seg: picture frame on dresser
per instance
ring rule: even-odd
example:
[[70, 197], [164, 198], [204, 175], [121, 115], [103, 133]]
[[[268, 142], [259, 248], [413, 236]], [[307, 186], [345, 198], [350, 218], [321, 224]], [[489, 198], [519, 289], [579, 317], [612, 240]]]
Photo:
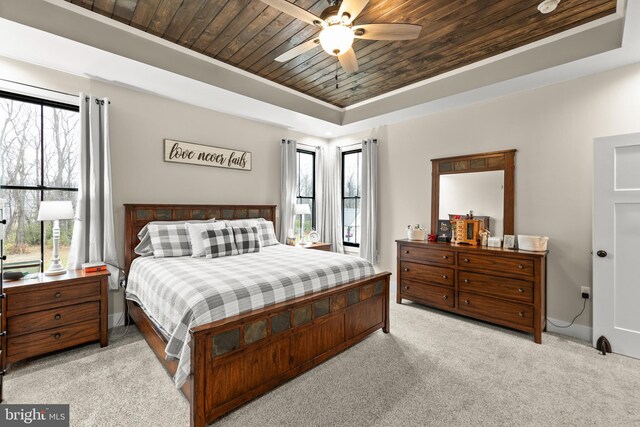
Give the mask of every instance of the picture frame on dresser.
[[[547, 252], [531, 252], [514, 249], [467, 245], [458, 243], [397, 240], [397, 304], [405, 299], [435, 308], [532, 334], [535, 342], [540, 344], [546, 325], [546, 274]], [[440, 202], [440, 176], [447, 174], [479, 173], [490, 171], [503, 171], [503, 231], [505, 235], [514, 235], [515, 173], [515, 150], [500, 151], [442, 158], [432, 160], [431, 228], [439, 232]]]

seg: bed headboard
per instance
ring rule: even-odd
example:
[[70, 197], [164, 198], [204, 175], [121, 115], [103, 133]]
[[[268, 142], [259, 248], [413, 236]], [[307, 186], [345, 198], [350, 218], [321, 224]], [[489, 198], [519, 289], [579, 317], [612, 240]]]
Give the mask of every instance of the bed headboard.
[[138, 255], [133, 251], [139, 242], [137, 236], [139, 232], [148, 222], [155, 221], [190, 220], [204, 220], [212, 218], [223, 220], [262, 218], [273, 222], [276, 227], [276, 205], [198, 205], [176, 204], [125, 204], [125, 270], [128, 274], [131, 263]]

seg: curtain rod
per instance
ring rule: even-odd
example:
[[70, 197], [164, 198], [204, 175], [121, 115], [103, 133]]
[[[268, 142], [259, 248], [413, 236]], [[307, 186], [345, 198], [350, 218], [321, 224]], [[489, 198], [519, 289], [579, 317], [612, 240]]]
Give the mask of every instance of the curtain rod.
[[[1, 81], [5, 81], [6, 82], [20, 85], [33, 88], [47, 91], [56, 93], [73, 97], [77, 98], [79, 94], [74, 94], [56, 90], [43, 87], [24, 83], [7, 79], [1, 78], [0, 79]], [[85, 100], [89, 100], [90, 98], [85, 96]], [[108, 104], [111, 104], [110, 100]], [[98, 102], [101, 100], [97, 100]]]

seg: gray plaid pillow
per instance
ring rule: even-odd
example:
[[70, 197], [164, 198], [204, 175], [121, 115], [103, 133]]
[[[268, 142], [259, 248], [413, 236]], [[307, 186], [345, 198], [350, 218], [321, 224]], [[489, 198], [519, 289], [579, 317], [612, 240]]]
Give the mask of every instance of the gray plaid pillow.
[[172, 257], [187, 256], [191, 255], [191, 249], [188, 232], [184, 224], [151, 224], [148, 228], [151, 245], [154, 257], [158, 258], [165, 257]]
[[260, 241], [261, 246], [264, 247], [279, 244], [279, 242], [276, 236], [274, 227], [273, 222], [264, 220], [266, 219], [258, 219], [258, 229]]
[[235, 243], [239, 254], [257, 252], [260, 250], [260, 242], [259, 238], [258, 227], [233, 227], [233, 231], [235, 239]]
[[233, 229], [228, 227], [228, 228], [217, 230], [207, 230], [202, 233], [203, 243], [205, 251], [205, 257], [209, 258], [213, 258], [236, 255], [238, 254], [234, 240]]

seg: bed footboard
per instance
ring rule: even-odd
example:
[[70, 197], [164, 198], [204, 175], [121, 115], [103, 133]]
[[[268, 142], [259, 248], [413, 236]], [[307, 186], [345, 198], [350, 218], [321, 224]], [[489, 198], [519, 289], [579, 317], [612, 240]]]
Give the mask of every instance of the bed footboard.
[[365, 279], [327, 291], [314, 294], [264, 309], [198, 327], [192, 330], [191, 347], [191, 426], [202, 427], [241, 405], [321, 363], [358, 342], [379, 328], [389, 333], [389, 273], [381, 273]]

